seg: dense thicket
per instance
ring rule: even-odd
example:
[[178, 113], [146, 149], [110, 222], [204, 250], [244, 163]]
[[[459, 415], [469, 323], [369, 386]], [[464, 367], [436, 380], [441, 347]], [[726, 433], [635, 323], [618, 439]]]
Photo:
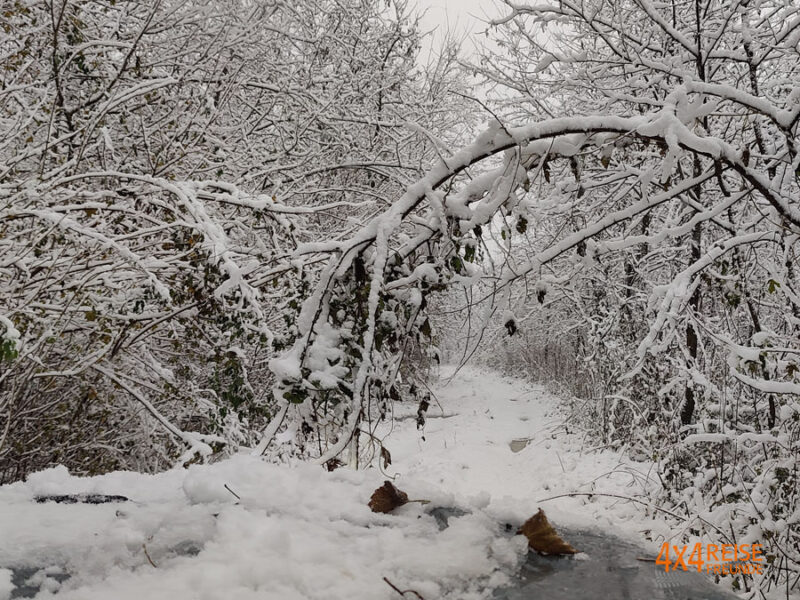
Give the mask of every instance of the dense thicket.
[[447, 127], [456, 79], [451, 52], [425, 70], [417, 65], [420, 29], [402, 4], [368, 0], [284, 2], [84, 1], [29, 2], [15, 0], [3, 2], [0, 20], [0, 329], [3, 341], [0, 374], [0, 482], [15, 479], [43, 466], [62, 463], [83, 474], [119, 468], [154, 469], [255, 443], [275, 409], [269, 361], [295, 339], [298, 307], [316, 276], [320, 259], [293, 254], [300, 244], [340, 238], [389, 204], [436, 154], [431, 131], [446, 131], [455, 140], [462, 126]]

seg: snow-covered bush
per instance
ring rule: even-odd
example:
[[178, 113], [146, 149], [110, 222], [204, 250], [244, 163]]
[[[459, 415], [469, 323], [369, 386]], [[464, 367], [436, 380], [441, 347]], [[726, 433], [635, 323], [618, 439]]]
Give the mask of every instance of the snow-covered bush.
[[[320, 258], [295, 252], [300, 245], [344, 235], [384, 206], [417, 176], [435, 149], [429, 140], [444, 121], [453, 74], [442, 67], [428, 71], [416, 66], [420, 33], [404, 4], [379, 1], [232, 2], [171, 0], [157, 3], [113, 2], [15, 3], [0, 15], [0, 141], [0, 295], [5, 326], [0, 383], [0, 481], [17, 479], [45, 465], [60, 463], [85, 474], [123, 467], [150, 471], [256, 444], [275, 408], [270, 360], [294, 342], [300, 305], [319, 275]], [[363, 281], [341, 290], [347, 310], [355, 307], [351, 297]]]

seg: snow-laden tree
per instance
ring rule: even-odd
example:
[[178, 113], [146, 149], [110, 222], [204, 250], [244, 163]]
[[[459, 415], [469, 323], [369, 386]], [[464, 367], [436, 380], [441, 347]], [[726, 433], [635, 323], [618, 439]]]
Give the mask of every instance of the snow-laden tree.
[[[321, 411], [342, 429], [318, 455], [323, 463], [346, 452], [354, 463], [371, 421], [382, 416], [396, 386], [397, 366], [407, 339], [430, 337], [429, 295], [446, 288], [472, 288], [471, 305], [483, 299], [493, 303], [466, 324], [480, 323], [499, 309], [506, 332], [538, 328], [599, 385], [600, 395], [592, 409], [609, 423], [608, 438], [631, 440], [661, 460], [666, 502], [711, 515], [704, 521], [689, 519], [686, 532], [704, 531], [728, 540], [766, 539], [773, 562], [764, 584], [798, 569], [798, 534], [791, 524], [798, 498], [796, 469], [800, 421], [797, 332], [800, 301], [795, 265], [800, 219], [800, 160], [797, 137], [800, 118], [800, 7], [786, 1], [655, 3], [645, 0], [618, 2], [564, 0], [528, 5], [507, 2], [507, 15], [496, 22], [498, 50], [482, 58], [473, 70], [497, 89], [490, 127], [469, 146], [443, 155], [431, 170], [394, 203], [347, 238], [301, 245], [297, 255], [325, 261], [325, 269], [300, 311], [296, 344], [274, 364], [284, 408], [268, 430], [262, 448], [283, 423], [318, 422]], [[560, 317], [548, 323], [522, 317], [544, 314], [538, 303]], [[354, 290], [362, 291], [352, 310]]]

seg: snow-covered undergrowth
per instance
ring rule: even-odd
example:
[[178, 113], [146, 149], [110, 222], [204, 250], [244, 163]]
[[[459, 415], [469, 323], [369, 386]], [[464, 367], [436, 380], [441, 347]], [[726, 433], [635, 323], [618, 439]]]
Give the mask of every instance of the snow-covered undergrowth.
[[[330, 472], [310, 464], [274, 465], [243, 455], [212, 465], [175, 470], [153, 476], [123, 472], [88, 478], [71, 477], [63, 467], [33, 474], [27, 481], [0, 487], [0, 568], [36, 567], [49, 570], [35, 575], [43, 584], [37, 598], [91, 599], [248, 599], [252, 598], [389, 599], [398, 596], [383, 579], [428, 598], [487, 598], [493, 588], [509, 583], [527, 552], [522, 536], [509, 537], [503, 524], [518, 525], [542, 506], [555, 524], [602, 528], [638, 539], [669, 534], [663, 522], [647, 520], [634, 505], [603, 496], [572, 496], [546, 500], [564, 493], [597, 492], [636, 495], [642, 492], [648, 466], [627, 464], [614, 452], [586, 452], [580, 435], [555, 434], [558, 400], [541, 390], [487, 372], [461, 372], [451, 385], [437, 389], [424, 432], [416, 430], [412, 406], [397, 405], [391, 435], [384, 441], [394, 460], [385, 475], [377, 467], [357, 472], [343, 468]], [[388, 476], [412, 498], [431, 500], [431, 505], [408, 504], [387, 515], [371, 513], [367, 505], [371, 493]], [[35, 503], [34, 496], [69, 493], [124, 494], [133, 502], [100, 505]], [[467, 512], [442, 531], [428, 511], [434, 506], [456, 506]], [[47, 575], [65, 571], [72, 576], [62, 584]], [[8, 598], [11, 587], [2, 584], [0, 598]]]

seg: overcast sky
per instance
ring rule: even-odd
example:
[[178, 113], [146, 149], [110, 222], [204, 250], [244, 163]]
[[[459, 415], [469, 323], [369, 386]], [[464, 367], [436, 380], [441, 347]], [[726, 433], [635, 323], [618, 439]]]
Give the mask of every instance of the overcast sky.
[[494, 0], [414, 0], [420, 10], [426, 12], [422, 22], [424, 30], [438, 29], [432, 39], [424, 46], [423, 51], [426, 55], [431, 44], [436, 47], [437, 40], [441, 38], [441, 33], [449, 29], [461, 32], [465, 32], [473, 35], [473, 44], [481, 44], [481, 36], [474, 35], [484, 31], [487, 26], [482, 21], [487, 20], [487, 14], [490, 18], [499, 15], [498, 3]]

